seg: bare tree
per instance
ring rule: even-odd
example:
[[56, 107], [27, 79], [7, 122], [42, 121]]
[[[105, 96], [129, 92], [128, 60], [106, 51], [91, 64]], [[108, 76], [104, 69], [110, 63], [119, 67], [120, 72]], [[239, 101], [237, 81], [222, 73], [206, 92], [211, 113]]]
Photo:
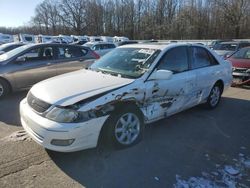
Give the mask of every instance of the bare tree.
[[158, 0], [69, 0], [45, 0], [37, 6], [34, 17], [32, 19], [32, 27], [24, 27], [16, 29], [10, 28], [0, 28], [0, 32], [11, 32], [26, 31], [29, 29], [30, 32], [46, 34], [77, 34], [81, 35], [85, 34], [92, 35], [122, 35], [127, 36], [132, 39], [199, 39], [226, 38], [249, 38], [250, 22], [250, 0]]

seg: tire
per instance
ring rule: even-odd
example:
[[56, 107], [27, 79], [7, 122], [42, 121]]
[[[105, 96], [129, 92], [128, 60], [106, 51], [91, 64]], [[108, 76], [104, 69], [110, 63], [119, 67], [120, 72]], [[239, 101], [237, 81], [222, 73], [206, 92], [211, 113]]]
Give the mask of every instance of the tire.
[[112, 148], [119, 149], [126, 148], [136, 144], [141, 140], [144, 131], [144, 127], [143, 116], [139, 109], [138, 110], [136, 106], [129, 105], [124, 108], [114, 112], [107, 120], [104, 126], [105, 129], [103, 139], [105, 145]]
[[7, 95], [7, 93], [8, 95], [10, 91], [10, 87], [8, 83], [4, 80], [0, 79], [0, 99], [1, 99]]
[[218, 105], [220, 101], [222, 93], [222, 90], [219, 84], [215, 84], [210, 92], [210, 93], [207, 100], [206, 105], [207, 108], [212, 109], [216, 108]]

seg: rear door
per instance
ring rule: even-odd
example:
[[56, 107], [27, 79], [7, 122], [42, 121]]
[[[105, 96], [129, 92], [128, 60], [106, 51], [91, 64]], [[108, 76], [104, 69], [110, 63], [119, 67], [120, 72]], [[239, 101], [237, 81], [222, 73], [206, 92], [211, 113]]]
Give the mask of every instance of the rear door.
[[152, 80], [146, 81], [146, 95], [147, 115], [149, 121], [153, 121], [168, 116], [184, 109], [188, 107], [188, 105], [195, 103], [191, 97], [195, 87], [196, 83], [196, 75], [192, 72], [189, 71], [189, 63], [188, 48], [185, 46], [178, 46], [167, 51], [165, 55], [161, 59], [155, 70], [169, 70], [173, 72], [172, 78], [168, 80]]
[[53, 46], [43, 46], [41, 47], [37, 47], [30, 50], [16, 58], [22, 58], [26, 60], [22, 62], [13, 62], [15, 65], [15, 69], [12, 74], [15, 80], [15, 82], [18, 88], [25, 88], [29, 87], [38, 82], [51, 77], [55, 76], [57, 73], [54, 56], [54, 50]]
[[87, 57], [88, 51], [88, 50], [83, 48], [72, 46], [57, 46], [57, 73], [58, 75], [74, 71], [81, 69], [83, 69], [85, 65], [84, 64], [84, 60], [89, 59], [89, 57]]
[[219, 68], [219, 64], [217, 61], [210, 52], [206, 49], [202, 47], [195, 46], [191, 46], [193, 47], [190, 47], [191, 61], [191, 66], [192, 72], [196, 73], [197, 81], [197, 86], [195, 92], [196, 95], [198, 100], [197, 103], [198, 103], [207, 98], [211, 90], [211, 89], [221, 73], [221, 71]]

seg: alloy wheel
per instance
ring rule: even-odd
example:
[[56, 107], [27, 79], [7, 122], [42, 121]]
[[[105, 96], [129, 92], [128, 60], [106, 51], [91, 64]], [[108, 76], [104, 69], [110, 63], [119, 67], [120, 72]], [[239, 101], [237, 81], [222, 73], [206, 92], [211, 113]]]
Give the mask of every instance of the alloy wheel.
[[220, 93], [220, 88], [217, 86], [216, 86], [212, 89], [210, 97], [210, 102], [211, 106], [216, 106], [219, 101], [221, 92]]
[[124, 145], [129, 145], [133, 143], [136, 140], [140, 133], [140, 121], [138, 117], [133, 113], [126, 113], [119, 118], [115, 126], [115, 136], [118, 142]]

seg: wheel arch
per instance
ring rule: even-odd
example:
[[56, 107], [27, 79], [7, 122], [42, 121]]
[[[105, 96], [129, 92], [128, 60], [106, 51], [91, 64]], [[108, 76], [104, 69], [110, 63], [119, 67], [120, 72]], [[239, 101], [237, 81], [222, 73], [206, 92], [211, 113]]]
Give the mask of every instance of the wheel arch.
[[5, 78], [1, 76], [0, 75], [0, 80], [2, 80], [8, 84], [10, 91], [11, 93], [13, 90], [13, 88], [10, 82]]
[[222, 94], [224, 90], [224, 83], [222, 79], [220, 79], [216, 81], [214, 85], [218, 85], [220, 87], [221, 91]]
[[140, 114], [143, 122], [144, 122], [144, 115], [137, 102], [135, 101], [137, 100], [132, 99], [130, 100], [117, 101], [117, 102], [113, 104], [114, 106], [114, 110], [111, 112], [110, 112], [109, 116], [105, 122], [104, 123], [100, 131], [98, 138], [97, 146], [101, 145], [103, 141], [105, 144], [105, 138], [104, 138], [106, 134], [105, 134], [107, 130], [108, 125], [107, 122], [112, 115], [116, 113], [116, 112], [128, 107], [128, 106], [132, 107], [131, 106], [135, 108]]

